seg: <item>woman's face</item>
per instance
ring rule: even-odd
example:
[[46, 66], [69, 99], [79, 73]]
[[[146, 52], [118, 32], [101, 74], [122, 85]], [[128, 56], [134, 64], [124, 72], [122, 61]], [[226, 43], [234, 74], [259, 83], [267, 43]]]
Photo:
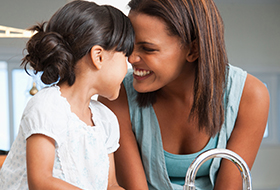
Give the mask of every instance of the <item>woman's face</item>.
[[134, 77], [133, 84], [136, 91], [141, 92], [149, 92], [157, 90], [171, 83], [176, 81], [183, 72], [186, 62], [187, 49], [183, 48], [179, 37], [170, 35], [167, 30], [164, 21], [159, 18], [149, 16], [145, 14], [141, 14], [132, 12], [129, 16], [135, 31], [135, 47], [132, 55], [127, 59], [132, 65], [134, 72]]

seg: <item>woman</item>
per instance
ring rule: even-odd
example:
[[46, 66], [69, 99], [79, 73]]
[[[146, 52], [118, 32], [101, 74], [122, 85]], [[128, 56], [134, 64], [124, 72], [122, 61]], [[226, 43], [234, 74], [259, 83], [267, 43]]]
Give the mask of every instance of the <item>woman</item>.
[[[251, 169], [260, 145], [266, 125], [269, 107], [269, 94], [264, 84], [256, 78], [242, 70], [229, 64], [225, 50], [223, 24], [222, 20], [213, 0], [131, 0], [129, 4], [131, 9], [129, 16], [136, 34], [134, 50], [128, 61], [132, 64], [133, 70], [128, 73], [123, 83], [119, 98], [111, 103], [100, 96], [99, 100], [106, 104], [118, 117], [121, 131], [120, 148], [115, 155], [118, 182], [126, 189], [182, 189], [186, 172], [190, 164], [198, 154], [212, 148], [227, 148], [239, 154], [246, 162]], [[234, 164], [226, 160], [214, 159], [202, 165], [198, 173], [195, 184], [198, 189], [228, 189], [242, 189], [242, 182], [239, 171]]]

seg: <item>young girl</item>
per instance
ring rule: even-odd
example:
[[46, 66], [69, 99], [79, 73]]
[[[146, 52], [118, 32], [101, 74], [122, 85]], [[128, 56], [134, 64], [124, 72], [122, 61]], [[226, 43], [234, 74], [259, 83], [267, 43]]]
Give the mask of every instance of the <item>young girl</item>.
[[27, 46], [28, 53], [24, 58], [22, 64], [26, 69], [29, 64], [36, 72], [43, 71], [41, 79], [45, 84], [55, 84], [40, 91], [28, 102], [23, 114], [18, 135], [0, 172], [0, 190], [13, 189], [87, 189], [91, 190], [116, 189], [121, 189], [116, 182], [113, 153], [119, 146], [119, 129], [118, 122], [114, 114], [102, 104], [91, 99], [92, 95], [99, 94], [111, 100], [117, 99], [119, 93], [120, 85], [127, 71], [126, 57], [132, 53], [134, 40], [134, 33], [130, 21], [122, 12], [111, 6], [100, 6], [92, 2], [82, 1], [74, 1], [67, 4], [53, 15], [50, 21], [33, 27], [37, 33], [28, 41]]

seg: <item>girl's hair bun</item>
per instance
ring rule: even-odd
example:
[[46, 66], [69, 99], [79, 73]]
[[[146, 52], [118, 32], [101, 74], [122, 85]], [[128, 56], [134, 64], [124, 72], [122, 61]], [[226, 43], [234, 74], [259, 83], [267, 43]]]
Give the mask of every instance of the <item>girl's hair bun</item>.
[[70, 47], [60, 34], [55, 32], [46, 32], [44, 28], [45, 28], [46, 22], [35, 25], [30, 29], [35, 31], [35, 35], [31, 37], [26, 46], [27, 54], [22, 60], [22, 64], [27, 72], [27, 68], [28, 62], [35, 71], [35, 74], [41, 71], [43, 72], [41, 79], [45, 84], [51, 84], [57, 82], [59, 78], [62, 79], [67, 78], [68, 82], [74, 82], [74, 76], [70, 77], [71, 76], [64, 76], [72, 74], [71, 66], [73, 61], [73, 58]]

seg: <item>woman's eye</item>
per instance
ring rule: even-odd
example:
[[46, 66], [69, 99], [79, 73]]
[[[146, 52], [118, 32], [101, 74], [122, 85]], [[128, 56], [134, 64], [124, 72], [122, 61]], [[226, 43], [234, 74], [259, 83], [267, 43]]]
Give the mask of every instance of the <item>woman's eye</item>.
[[156, 51], [155, 49], [144, 47], [142, 47], [143, 50], [147, 52], [151, 52]]

